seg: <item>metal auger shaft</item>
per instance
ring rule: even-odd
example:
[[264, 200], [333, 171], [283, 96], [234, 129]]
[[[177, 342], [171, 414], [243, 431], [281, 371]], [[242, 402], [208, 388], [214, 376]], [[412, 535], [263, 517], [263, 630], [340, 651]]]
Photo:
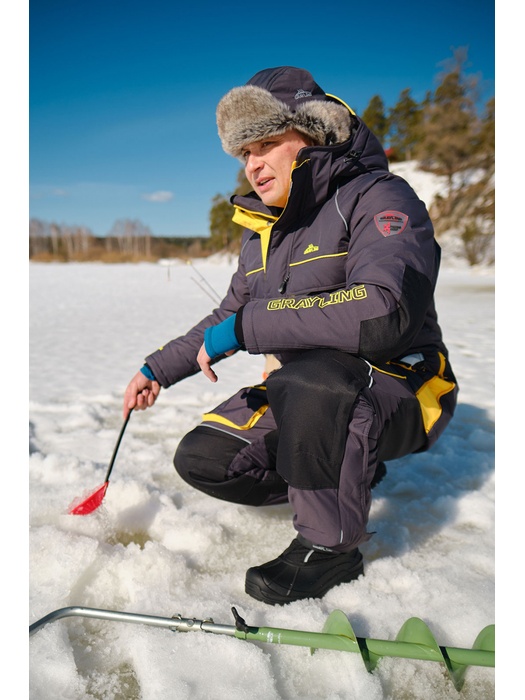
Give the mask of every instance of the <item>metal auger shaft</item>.
[[54, 611], [29, 626], [30, 637], [47, 624], [66, 617], [74, 616], [157, 626], [180, 632], [201, 631], [232, 636], [243, 640], [308, 647], [312, 650], [327, 649], [359, 653], [369, 671], [373, 670], [381, 657], [394, 657], [432, 661], [444, 663], [457, 690], [461, 689], [465, 672], [469, 666], [495, 667], [495, 625], [489, 625], [480, 632], [472, 649], [439, 646], [425, 623], [416, 617], [407, 620], [394, 641], [357, 637], [344, 613], [335, 609], [327, 619], [322, 632], [314, 632], [266, 627], [248, 626], [233, 607], [235, 625], [215, 624], [212, 619], [200, 620], [177, 615], [172, 618], [81, 607], [69, 607]]
[[214, 624], [212, 620], [203, 621], [192, 618], [184, 618], [177, 616], [171, 618], [124, 612], [73, 606], [55, 610], [29, 626], [29, 635], [32, 636], [47, 624], [68, 617], [81, 617], [104, 620], [125, 622], [167, 628], [177, 631], [204, 631], [235, 636], [236, 632], [235, 626]]

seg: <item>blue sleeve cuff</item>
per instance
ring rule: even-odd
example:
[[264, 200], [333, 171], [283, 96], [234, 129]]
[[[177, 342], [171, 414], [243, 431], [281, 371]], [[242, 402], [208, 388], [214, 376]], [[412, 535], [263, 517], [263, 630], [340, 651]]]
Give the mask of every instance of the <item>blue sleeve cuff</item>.
[[242, 346], [235, 333], [235, 326], [236, 314], [234, 314], [217, 325], [206, 328], [204, 335], [204, 343], [206, 351], [210, 358], [215, 358], [229, 351], [238, 349]]
[[151, 381], [157, 381], [150, 367], [146, 364], [145, 363], [141, 369], [140, 368], [141, 373], [145, 376]]

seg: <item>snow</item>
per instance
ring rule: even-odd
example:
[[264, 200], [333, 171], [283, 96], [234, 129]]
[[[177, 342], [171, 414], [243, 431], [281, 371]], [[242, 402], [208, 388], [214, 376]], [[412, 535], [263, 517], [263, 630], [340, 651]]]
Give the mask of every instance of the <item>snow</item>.
[[427, 171], [420, 170], [417, 166], [417, 162], [413, 161], [403, 161], [390, 164], [390, 170], [404, 179], [410, 184], [417, 193], [418, 196], [429, 208], [437, 194], [446, 196], [448, 186], [446, 178]]
[[[74, 605], [165, 617], [178, 614], [233, 625], [232, 605], [250, 625], [320, 632], [331, 611], [343, 610], [358, 636], [393, 640], [408, 617], [419, 617], [429, 626], [439, 645], [471, 648], [480, 630], [495, 622], [495, 427], [494, 269], [469, 269], [460, 263], [443, 267], [436, 293], [439, 317], [460, 387], [457, 415], [437, 445], [429, 452], [388, 463], [388, 476], [374, 491], [369, 529], [377, 533], [363, 548], [366, 576], [331, 590], [322, 600], [304, 600], [282, 607], [266, 606], [244, 593], [244, 571], [279, 554], [294, 537], [290, 507], [251, 508], [218, 501], [189, 488], [177, 475], [171, 463], [178, 441], [209, 410], [240, 387], [261, 380], [264, 360], [241, 352], [217, 366], [219, 381], [215, 386], [199, 374], [162, 393], [153, 409], [133, 414], [124, 434], [103, 506], [90, 516], [68, 515], [69, 503], [102, 484], [122, 423], [122, 395], [129, 380], [152, 350], [183, 332], [210, 311], [214, 303], [196, 281], [205, 279], [219, 296], [226, 292], [235, 261], [218, 257], [186, 264], [181, 261], [131, 265], [75, 264], [29, 264], [29, 411], [30, 433], [29, 485], [29, 624], [58, 609]], [[251, 698], [308, 700], [489, 699], [495, 697], [495, 669], [470, 666], [460, 696], [440, 663], [384, 657], [370, 674], [357, 654], [327, 650], [310, 655], [308, 648], [249, 642], [203, 632], [177, 633], [167, 629], [74, 617], [48, 624], [30, 638], [28, 656], [30, 700], [137, 698], [142, 700]], [[412, 171], [410, 181], [428, 202], [441, 184]]]

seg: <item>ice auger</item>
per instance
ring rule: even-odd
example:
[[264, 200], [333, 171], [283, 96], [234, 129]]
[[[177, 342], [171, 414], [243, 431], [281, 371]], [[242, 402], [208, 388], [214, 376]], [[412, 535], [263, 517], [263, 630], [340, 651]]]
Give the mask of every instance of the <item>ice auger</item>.
[[421, 619], [414, 617], [406, 621], [393, 641], [357, 637], [346, 615], [341, 610], [335, 610], [329, 615], [321, 633], [314, 632], [266, 627], [249, 626], [233, 606], [232, 611], [234, 618], [234, 625], [217, 624], [211, 619], [202, 620], [176, 615], [172, 617], [163, 617], [83, 607], [66, 607], [52, 612], [29, 626], [29, 635], [33, 635], [45, 625], [65, 617], [75, 616], [149, 625], [167, 628], [177, 632], [200, 631], [231, 636], [242, 640], [307, 647], [313, 652], [318, 649], [328, 649], [351, 652], [360, 654], [368, 671], [372, 673], [381, 657], [392, 657], [432, 661], [444, 664], [457, 691], [463, 687], [465, 673], [469, 666], [495, 667], [495, 625], [488, 625], [478, 635], [471, 649], [439, 646], [428, 626]]

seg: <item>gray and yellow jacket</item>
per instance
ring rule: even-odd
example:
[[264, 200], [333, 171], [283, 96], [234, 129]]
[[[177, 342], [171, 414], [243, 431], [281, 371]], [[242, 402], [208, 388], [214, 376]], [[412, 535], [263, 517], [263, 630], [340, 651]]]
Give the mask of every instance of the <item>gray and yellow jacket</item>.
[[238, 265], [227, 293], [220, 306], [187, 333], [145, 358], [158, 381], [165, 388], [199, 371], [196, 358], [206, 329], [237, 313], [237, 330], [248, 353], [274, 354], [284, 364], [297, 353], [316, 348], [333, 348], [359, 356], [378, 367], [416, 353], [441, 359], [442, 370], [447, 355], [433, 302], [441, 254], [426, 207], [406, 181], [390, 172], [382, 145], [359, 118], [357, 129], [348, 141], [332, 146], [303, 147], [292, 170], [289, 200], [283, 211], [266, 207], [255, 194], [233, 197], [234, 220], [245, 227]]

